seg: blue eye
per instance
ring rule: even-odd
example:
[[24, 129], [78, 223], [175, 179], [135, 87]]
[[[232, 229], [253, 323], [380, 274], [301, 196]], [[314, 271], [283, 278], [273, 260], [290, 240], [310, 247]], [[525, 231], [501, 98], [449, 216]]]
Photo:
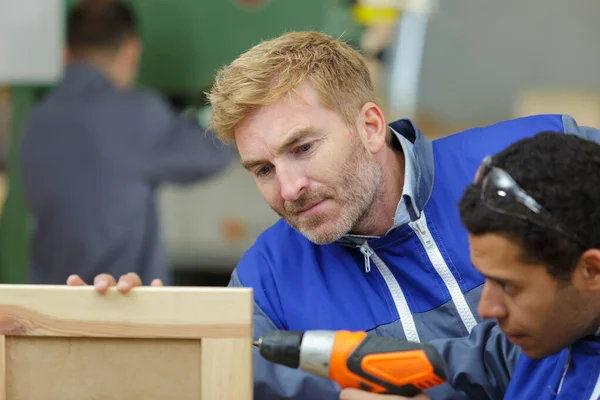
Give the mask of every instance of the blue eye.
[[256, 175], [261, 176], [267, 175], [271, 170], [272, 167], [270, 166], [263, 166], [256, 171]]
[[305, 152], [309, 151], [312, 147], [312, 143], [307, 143], [302, 145], [297, 148], [297, 151], [302, 153]]

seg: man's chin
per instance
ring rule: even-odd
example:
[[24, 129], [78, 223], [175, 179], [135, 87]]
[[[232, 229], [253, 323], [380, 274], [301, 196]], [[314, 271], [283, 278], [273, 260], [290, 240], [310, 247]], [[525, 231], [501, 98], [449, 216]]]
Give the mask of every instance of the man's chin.
[[559, 352], [563, 349], [563, 347], [551, 348], [553, 349], [547, 348], [536, 348], [525, 345], [519, 346], [522, 352], [530, 358], [533, 359], [538, 359], [536, 360], [542, 359]]
[[524, 348], [521, 347], [521, 352], [531, 359], [539, 360], [545, 358], [548, 354], [542, 352]]
[[313, 243], [319, 245], [324, 245], [333, 243], [343, 237], [350, 229], [343, 230], [341, 226], [331, 223], [331, 219], [319, 218], [306, 219], [302, 220], [298, 218], [290, 218], [281, 214], [279, 214], [289, 225]]
[[330, 231], [328, 232], [317, 228], [313, 229], [309, 229], [302, 227], [294, 227], [295, 229], [310, 241], [315, 244], [320, 245], [324, 245], [333, 243], [343, 237], [345, 233], [334, 232]]
[[310, 237], [306, 235], [304, 235], [308, 240], [317, 245], [324, 245], [331, 244], [338, 240], [341, 237], [336, 237], [332, 238], [328, 237], [322, 238], [324, 237]]

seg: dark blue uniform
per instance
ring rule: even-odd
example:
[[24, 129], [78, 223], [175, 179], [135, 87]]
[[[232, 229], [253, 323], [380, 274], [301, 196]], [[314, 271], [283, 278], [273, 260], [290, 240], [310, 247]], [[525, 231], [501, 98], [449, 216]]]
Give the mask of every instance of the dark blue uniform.
[[64, 284], [69, 274], [76, 273], [89, 283], [98, 273], [110, 273], [117, 277], [127, 272], [138, 272], [145, 285], [155, 277], [170, 283], [168, 263], [161, 241], [156, 206], [156, 188], [163, 182], [188, 183], [210, 176], [224, 169], [232, 158], [232, 149], [224, 145], [193, 122], [185, 120], [160, 97], [149, 91], [119, 90], [98, 70], [82, 63], [69, 65], [60, 84], [31, 112], [22, 136], [20, 154], [25, 196], [35, 222], [28, 281], [37, 284]]

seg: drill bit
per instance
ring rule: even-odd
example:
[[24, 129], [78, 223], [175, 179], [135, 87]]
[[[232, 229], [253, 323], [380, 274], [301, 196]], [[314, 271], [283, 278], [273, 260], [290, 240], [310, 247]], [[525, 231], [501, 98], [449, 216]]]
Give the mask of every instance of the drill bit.
[[252, 344], [256, 347], [260, 347], [260, 346], [262, 342], [262, 338], [258, 338], [257, 340], [252, 341]]

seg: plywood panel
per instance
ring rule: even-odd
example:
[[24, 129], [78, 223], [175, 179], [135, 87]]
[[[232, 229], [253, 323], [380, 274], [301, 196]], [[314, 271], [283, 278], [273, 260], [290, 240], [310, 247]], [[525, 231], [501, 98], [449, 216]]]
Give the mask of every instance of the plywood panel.
[[8, 337], [7, 342], [6, 367], [7, 397], [12, 400], [25, 400], [42, 399], [46, 400], [129, 399], [160, 400], [164, 399], [183, 400], [200, 400], [200, 340], [124, 339]]
[[229, 339], [219, 339], [209, 338], [202, 341], [202, 367], [201, 369], [203, 386], [202, 391], [202, 399], [221, 400], [233, 399], [242, 400], [247, 400], [251, 399], [252, 387], [252, 375], [247, 373], [247, 366], [251, 365], [252, 359], [251, 341], [237, 338]]
[[56, 400], [143, 399], [252, 400], [252, 290], [244, 288], [136, 288], [125, 296], [113, 289], [101, 296], [91, 287], [16, 285], [0, 285], [0, 400]]

